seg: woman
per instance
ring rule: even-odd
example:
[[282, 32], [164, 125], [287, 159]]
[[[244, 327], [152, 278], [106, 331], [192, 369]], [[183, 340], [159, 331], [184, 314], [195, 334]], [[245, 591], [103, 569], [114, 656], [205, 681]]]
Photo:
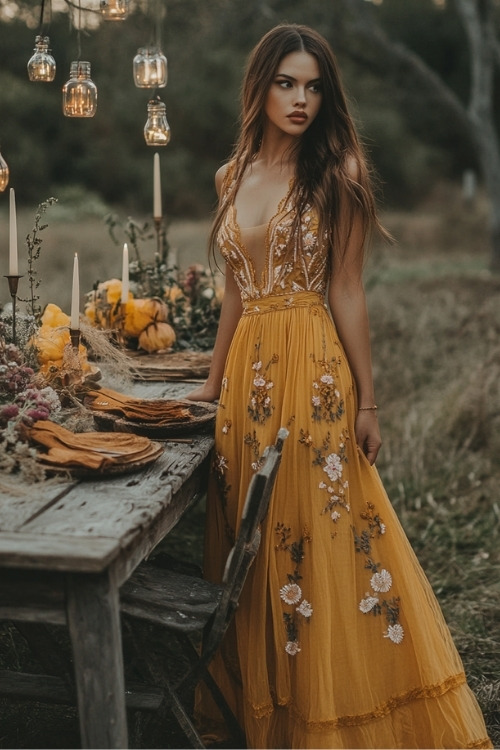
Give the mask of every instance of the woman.
[[[232, 158], [216, 175], [219, 205], [210, 240], [226, 261], [225, 296], [208, 380], [188, 396], [193, 400], [219, 401], [214, 467], [208, 499], [205, 566], [207, 578], [219, 580], [237, 528], [249, 480], [281, 425], [290, 431], [257, 559], [246, 585], [234, 623], [214, 664], [214, 675], [245, 729], [249, 748], [382, 748], [491, 747], [479, 707], [466, 683], [462, 665], [435, 598], [386, 496], [374, 465], [381, 443], [372, 379], [368, 323], [362, 277], [365, 240], [372, 228], [384, 232], [378, 221], [367, 166], [348, 109], [332, 51], [321, 36], [307, 27], [285, 24], [268, 31], [251, 54], [243, 83], [241, 133]], [[206, 695], [198, 698], [198, 714], [205, 727], [219, 715]], [[213, 738], [223, 736], [212, 722]]]

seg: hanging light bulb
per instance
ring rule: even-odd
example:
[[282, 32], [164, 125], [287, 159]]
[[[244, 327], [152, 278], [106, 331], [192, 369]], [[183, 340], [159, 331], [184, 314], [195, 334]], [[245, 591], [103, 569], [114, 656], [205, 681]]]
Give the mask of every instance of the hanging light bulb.
[[3, 192], [7, 186], [9, 181], [9, 170], [8, 166], [6, 162], [0, 152], [0, 192]]
[[94, 117], [97, 106], [97, 89], [90, 77], [90, 73], [91, 67], [90, 62], [82, 61], [72, 61], [70, 71], [70, 78], [63, 87], [63, 112], [66, 117]]
[[137, 54], [133, 60], [133, 72], [134, 82], [137, 87], [144, 88], [162, 88], [166, 86], [168, 78], [167, 59], [156, 45], [148, 47], [139, 48]]
[[147, 106], [148, 118], [144, 128], [144, 133], [146, 144], [150, 146], [165, 146], [169, 143], [171, 134], [169, 125], [167, 121], [165, 104], [157, 97], [149, 101]]
[[129, 10], [129, 0], [100, 0], [100, 10], [104, 20], [117, 21], [125, 20], [127, 18]]
[[50, 82], [54, 80], [56, 72], [56, 63], [54, 57], [50, 54], [49, 47], [50, 37], [38, 35], [35, 40], [35, 44], [34, 53], [27, 64], [28, 75], [30, 81], [46, 82]]

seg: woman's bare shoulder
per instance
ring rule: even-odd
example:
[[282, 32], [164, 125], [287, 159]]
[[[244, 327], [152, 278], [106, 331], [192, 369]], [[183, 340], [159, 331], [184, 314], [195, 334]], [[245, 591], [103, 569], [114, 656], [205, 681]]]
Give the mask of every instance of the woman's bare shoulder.
[[230, 162], [227, 162], [220, 167], [217, 171], [215, 175], [215, 184], [218, 196], [220, 196], [223, 184], [227, 174], [230, 166]]

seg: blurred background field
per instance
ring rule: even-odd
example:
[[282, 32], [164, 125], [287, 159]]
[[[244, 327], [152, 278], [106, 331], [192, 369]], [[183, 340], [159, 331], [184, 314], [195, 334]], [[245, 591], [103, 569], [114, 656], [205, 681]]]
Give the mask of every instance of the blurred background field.
[[[500, 275], [492, 273], [492, 191], [485, 176], [490, 165], [478, 151], [472, 122], [490, 123], [494, 141], [500, 114], [500, 98], [493, 96], [482, 116], [464, 123], [467, 106], [486, 99], [471, 95], [473, 52], [454, 0], [331, 0], [209, 0], [134, 1], [135, 15], [122, 25], [104, 24], [84, 31], [81, 42], [99, 90], [98, 113], [88, 121], [67, 120], [61, 114], [61, 88], [76, 52], [76, 34], [65, 12], [54, 12], [50, 27], [51, 46], [59, 68], [54, 85], [32, 84], [26, 78], [26, 62], [32, 51], [40, 6], [33, 0], [0, 0], [0, 148], [11, 169], [10, 185], [16, 189], [21, 282], [19, 296], [28, 296], [24, 239], [33, 226], [37, 205], [52, 196], [59, 200], [44, 214], [41, 253], [37, 266], [41, 306], [53, 302], [69, 313], [73, 254], [79, 253], [81, 298], [96, 282], [121, 276], [123, 226], [130, 217], [140, 225], [152, 222], [153, 150], [144, 145], [143, 128], [149, 91], [134, 89], [131, 58], [151, 33], [150, 8], [161, 7], [163, 46], [169, 61], [169, 84], [162, 94], [173, 136], [169, 146], [161, 151], [163, 208], [170, 246], [176, 250], [181, 271], [196, 263], [207, 265], [206, 243], [214, 200], [214, 172], [231, 151], [237, 124], [239, 84], [246, 55], [260, 35], [280, 20], [311, 24], [333, 42], [360, 130], [381, 181], [382, 219], [397, 240], [394, 245], [375, 244], [366, 265], [365, 279], [371, 320], [376, 391], [384, 444], [377, 464], [388, 493], [440, 601], [482, 709], [495, 747], [500, 745]], [[0, 704], [0, 748], [79, 747], [75, 710], [17, 704], [3, 700]], [[200, 562], [205, 508], [200, 503], [168, 539], [170, 551]], [[38, 670], [21, 640], [7, 623], [0, 624], [0, 668]], [[145, 729], [131, 716], [131, 731], [142, 747], [183, 747], [176, 727]], [[495, 42], [500, 24], [500, 5], [492, 0], [469, 0], [470, 14], [481, 12], [481, 25]], [[0, 194], [0, 275], [8, 272], [8, 190]], [[420, 72], [429, 69], [440, 84], [434, 89], [406, 65], [405, 49], [418, 58]], [[476, 56], [476, 73], [487, 58], [497, 67], [490, 77], [493, 95], [498, 92], [498, 54]], [[371, 12], [371, 28], [385, 44], [377, 48], [362, 21]], [[145, 259], [152, 260], [156, 244], [153, 237], [140, 245]], [[9, 301], [7, 283], [0, 277], [0, 308]], [[472, 177], [476, 190], [464, 195], [464, 174]], [[105, 221], [110, 214], [116, 217], [115, 243]], [[158, 639], [159, 658], [168, 645]]]

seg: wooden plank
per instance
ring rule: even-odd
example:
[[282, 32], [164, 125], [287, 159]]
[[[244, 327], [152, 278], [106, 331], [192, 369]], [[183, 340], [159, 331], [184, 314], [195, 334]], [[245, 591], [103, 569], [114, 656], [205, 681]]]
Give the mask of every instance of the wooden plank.
[[20, 483], [18, 480], [14, 486], [10, 483], [2, 482], [0, 488], [0, 531], [14, 531], [20, 528], [31, 519], [42, 512], [52, 504], [65, 495], [75, 483], [74, 481], [56, 481], [50, 480], [31, 485]]
[[77, 536], [50, 534], [40, 534], [34, 531], [23, 532], [0, 532], [0, 566], [6, 567], [69, 571], [100, 572], [118, 555], [120, 549], [119, 540], [97, 536], [89, 538]]
[[75, 676], [82, 747], [87, 748], [127, 748], [128, 744], [125, 699], [125, 693], [118, 589], [110, 573], [97, 576], [76, 574], [68, 577], [68, 601], [67, 614], [75, 668]]
[[209, 453], [213, 444], [213, 438], [206, 435], [194, 435], [192, 443], [165, 443], [165, 453], [153, 465], [136, 474], [106, 479], [85, 481], [74, 487], [71, 492], [23, 528], [24, 532], [42, 535], [56, 535], [82, 537], [104, 537], [126, 540], [137, 529], [145, 528], [152, 524], [157, 516], [171, 506], [171, 512], [176, 514], [174, 495], [185, 483]]
[[[26, 700], [32, 700], [44, 703], [68, 705], [74, 705], [74, 698], [63, 679], [52, 675], [15, 672], [8, 670], [0, 670], [0, 694], [11, 699]], [[163, 691], [159, 688], [151, 687], [131, 682], [127, 687], [125, 695], [127, 709], [146, 711], [157, 711], [163, 699]]]

